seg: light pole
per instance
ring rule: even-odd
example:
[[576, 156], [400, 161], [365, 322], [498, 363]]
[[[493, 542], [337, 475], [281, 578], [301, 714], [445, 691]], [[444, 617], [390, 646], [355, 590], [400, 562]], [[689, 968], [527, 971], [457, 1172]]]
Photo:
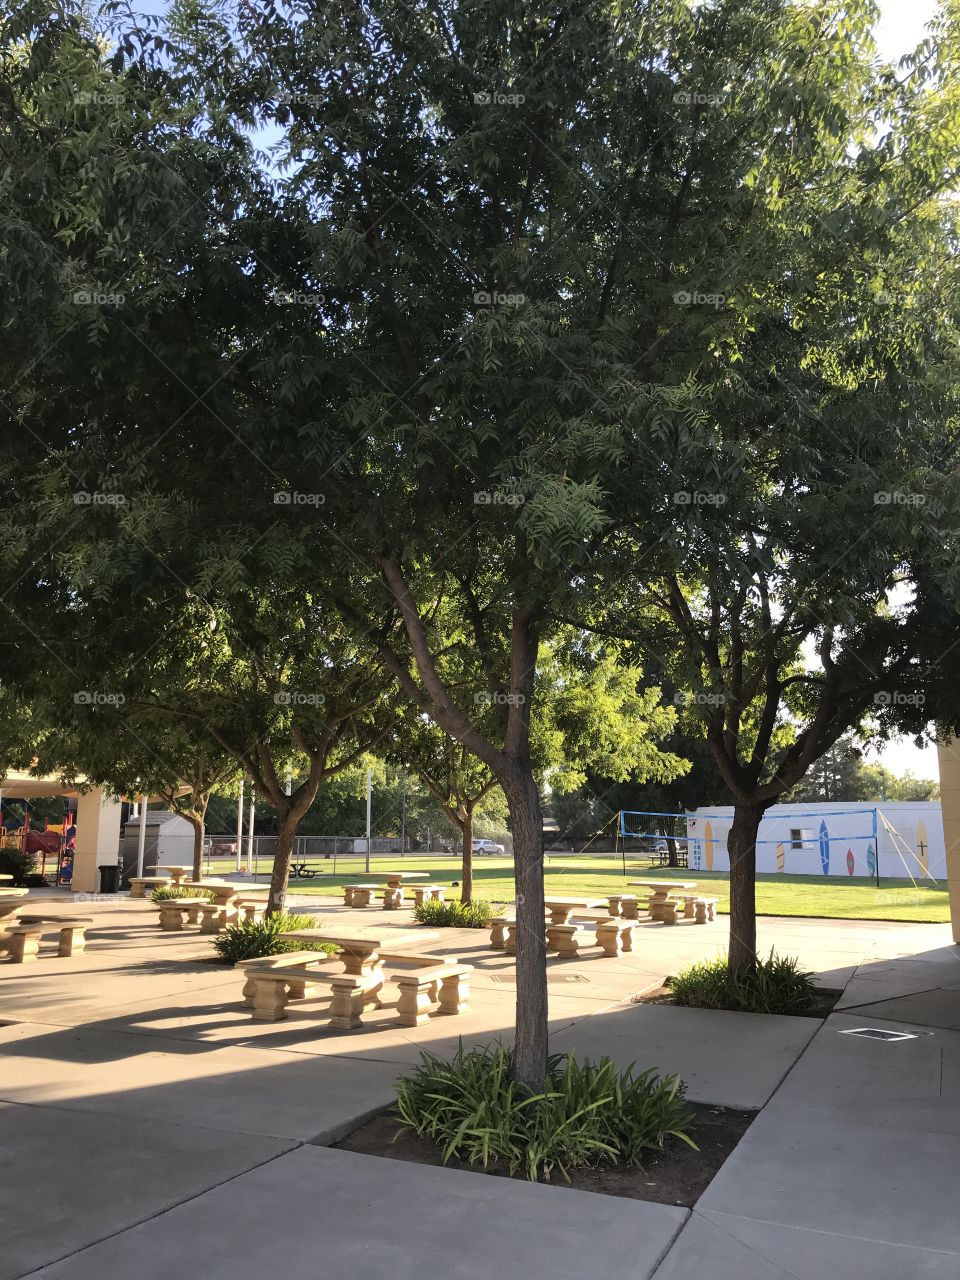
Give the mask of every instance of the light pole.
[[368, 767], [367, 774], [366, 801], [366, 848], [365, 871], [368, 875], [370, 871], [371, 847], [371, 817], [372, 795], [372, 769]]

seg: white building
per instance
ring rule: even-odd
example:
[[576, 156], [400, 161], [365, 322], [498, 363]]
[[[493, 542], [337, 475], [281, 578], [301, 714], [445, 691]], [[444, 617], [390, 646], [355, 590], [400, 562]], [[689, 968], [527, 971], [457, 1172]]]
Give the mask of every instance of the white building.
[[[946, 880], [946, 854], [940, 802], [876, 802], [789, 803], [769, 807], [761, 824], [757, 844], [757, 871], [799, 875], [872, 876]], [[733, 806], [702, 806], [687, 818], [688, 864], [694, 870], [728, 870], [727, 837], [733, 820]]]
[[[163, 865], [191, 865], [193, 861], [194, 828], [184, 817], [169, 811], [148, 810], [145, 816], [144, 875], [156, 874], [156, 867]], [[137, 874], [139, 850], [140, 819], [136, 817], [125, 824], [122, 834], [121, 852], [125, 879]]]

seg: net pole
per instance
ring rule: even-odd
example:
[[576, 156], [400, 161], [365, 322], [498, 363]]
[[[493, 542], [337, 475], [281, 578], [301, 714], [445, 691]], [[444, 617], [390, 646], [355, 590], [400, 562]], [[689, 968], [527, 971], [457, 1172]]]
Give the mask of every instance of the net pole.
[[878, 829], [878, 812], [875, 806], [872, 812], [873, 838], [873, 844], [875, 855], [875, 876], [876, 888], [880, 890], [880, 863], [879, 852]]

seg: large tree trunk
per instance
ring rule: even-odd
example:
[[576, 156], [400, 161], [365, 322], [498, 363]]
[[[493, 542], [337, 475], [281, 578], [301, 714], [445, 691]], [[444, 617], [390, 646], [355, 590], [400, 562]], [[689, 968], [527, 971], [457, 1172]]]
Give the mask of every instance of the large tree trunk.
[[203, 865], [203, 848], [205, 828], [204, 818], [194, 813], [184, 814], [193, 827], [193, 874], [192, 878], [196, 881], [202, 879]]
[[280, 913], [284, 910], [290, 870], [290, 865], [297, 829], [306, 810], [299, 807], [295, 809], [289, 809], [278, 815], [279, 819], [267, 910], [268, 916]]
[[543, 827], [539, 792], [529, 765], [517, 765], [514, 773], [501, 781], [509, 807], [514, 848], [516, 901], [516, 991], [515, 1078], [533, 1092], [542, 1091], [546, 1072], [548, 1029], [543, 861]]
[[673, 830], [674, 824], [672, 820], [668, 819], [661, 824], [661, 834], [667, 844], [668, 864], [670, 868], [677, 868], [679, 864], [676, 839]]
[[473, 809], [467, 808], [464, 815], [460, 820], [460, 825], [462, 837], [462, 861], [461, 902], [468, 903], [472, 901], [473, 881], [473, 853], [472, 849], [473, 835]]
[[754, 971], [756, 964], [756, 910], [755, 895], [756, 873], [756, 842], [759, 828], [766, 805], [756, 802], [735, 802], [734, 815], [727, 842], [730, 865], [730, 932], [728, 962], [730, 972], [738, 976], [746, 976]]

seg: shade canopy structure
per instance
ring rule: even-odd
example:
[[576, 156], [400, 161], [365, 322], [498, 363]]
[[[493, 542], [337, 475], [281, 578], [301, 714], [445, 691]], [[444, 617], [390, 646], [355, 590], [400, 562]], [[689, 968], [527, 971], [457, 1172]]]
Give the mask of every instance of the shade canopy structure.
[[[0, 796], [5, 799], [31, 799], [60, 796], [76, 801], [76, 831], [72, 886], [75, 892], [94, 893], [99, 885], [98, 866], [103, 865], [116, 865], [119, 854], [122, 801], [103, 788], [95, 787], [85, 788], [87, 780], [80, 778], [72, 785], [53, 775], [35, 775], [26, 770], [9, 769], [0, 780]], [[162, 801], [163, 797], [151, 796], [146, 801]], [[187, 792], [190, 788], [182, 788], [181, 793]]]

